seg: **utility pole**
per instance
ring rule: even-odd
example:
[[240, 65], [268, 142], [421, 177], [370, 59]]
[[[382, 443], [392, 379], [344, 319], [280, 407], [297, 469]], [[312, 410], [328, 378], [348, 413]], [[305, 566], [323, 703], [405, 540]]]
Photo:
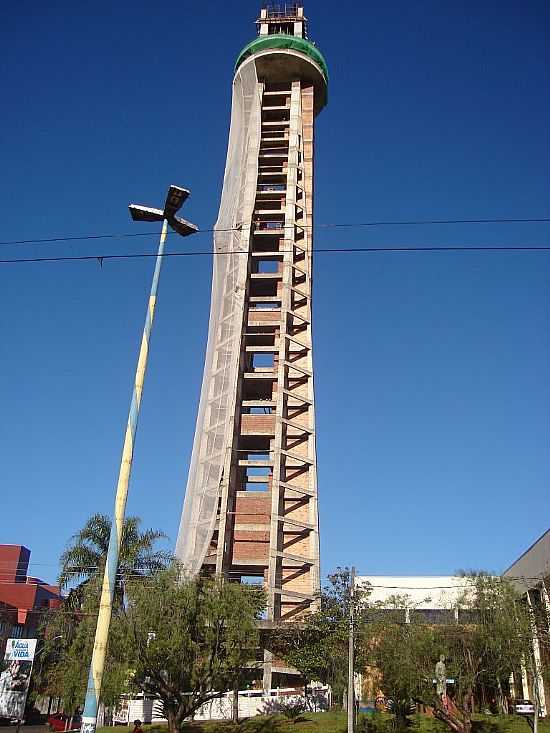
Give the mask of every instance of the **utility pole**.
[[153, 323], [159, 279], [168, 227], [169, 226], [181, 235], [186, 236], [199, 230], [196, 226], [174, 215], [189, 195], [188, 190], [175, 186], [170, 186], [163, 210], [131, 204], [129, 208], [133, 219], [141, 221], [162, 221], [162, 228], [146, 315], [126, 430], [115, 499], [114, 516], [111, 527], [107, 558], [104, 572], [97, 624], [81, 728], [82, 733], [95, 733], [112, 610], [124, 521], [125, 511], [134, 450], [135, 437], [148, 358], [150, 336]]
[[349, 601], [350, 605], [349, 616], [348, 662], [348, 680], [347, 703], [347, 733], [353, 733], [354, 728], [355, 708], [354, 677], [354, 608], [355, 586], [355, 567], [352, 566], [350, 580], [350, 596]]

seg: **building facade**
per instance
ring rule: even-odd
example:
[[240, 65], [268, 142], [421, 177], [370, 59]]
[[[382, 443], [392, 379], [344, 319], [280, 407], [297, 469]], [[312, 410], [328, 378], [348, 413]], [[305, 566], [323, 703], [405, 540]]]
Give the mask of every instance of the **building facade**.
[[550, 699], [550, 686], [549, 681], [550, 659], [550, 530], [548, 530], [537, 540], [502, 574], [513, 581], [532, 613], [533, 637], [532, 657], [531, 664], [526, 663], [514, 681], [514, 692], [516, 697], [534, 700], [538, 698], [539, 707], [542, 715], [548, 715], [548, 706]]
[[402, 621], [406, 623], [410, 621], [410, 614], [413, 610], [418, 617], [422, 617], [427, 623], [451, 623], [460, 620], [460, 602], [469, 586], [468, 579], [458, 576], [381, 576], [372, 575], [356, 577], [356, 586], [369, 589], [369, 603], [375, 604], [381, 608], [396, 611], [402, 610]]
[[57, 607], [61, 604], [61, 596], [59, 588], [46, 583], [28, 574], [31, 552], [26, 547], [18, 545], [0, 545], [0, 659], [3, 655], [6, 638], [33, 638], [37, 636], [41, 619], [44, 612]]
[[[320, 585], [313, 357], [312, 352], [312, 245], [314, 121], [327, 99], [327, 67], [321, 54], [307, 36], [307, 22], [301, 5], [264, 7], [257, 22], [259, 35], [238, 56], [234, 77], [230, 134], [220, 211], [214, 234], [214, 267], [208, 345], [193, 450], [176, 553], [190, 573], [215, 573], [234, 581], [263, 583], [268, 597], [267, 621], [275, 622], [293, 620], [315, 605]], [[264, 686], [270, 688], [275, 667], [266, 652]]]

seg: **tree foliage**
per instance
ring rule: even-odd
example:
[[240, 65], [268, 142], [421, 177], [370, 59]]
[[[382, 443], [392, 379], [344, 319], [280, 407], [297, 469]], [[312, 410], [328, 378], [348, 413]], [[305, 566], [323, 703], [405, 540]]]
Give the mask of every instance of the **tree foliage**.
[[[470, 733], [474, 691], [481, 684], [499, 692], [505, 689], [511, 672], [518, 670], [525, 656], [530, 654], [531, 638], [528, 615], [513, 586], [507, 580], [482, 573], [468, 575], [463, 595], [459, 600], [459, 619], [455, 623], [427, 624], [419, 614], [410, 613], [410, 623], [398, 622], [393, 614], [371, 614], [370, 623], [363, 627], [370, 664], [381, 670], [384, 692], [392, 699], [404, 702], [414, 700], [433, 707], [435, 715], [456, 733]], [[433, 682], [435, 665], [441, 654], [446, 658], [447, 676], [455, 680], [452, 699], [441, 700], [436, 693]]]
[[[67, 548], [60, 558], [61, 569], [59, 579], [60, 588], [65, 589], [76, 583], [76, 587], [72, 588], [68, 598], [70, 606], [77, 607], [81, 600], [83, 587], [92, 579], [101, 575], [105, 566], [111, 528], [111, 521], [106, 515], [96, 514], [89, 518], [82, 529], [72, 536]], [[157, 541], [166, 537], [162, 532], [150, 529], [140, 532], [141, 520], [137, 517], [127, 517], [124, 522], [121, 546], [120, 550], [115, 598], [116, 604], [120, 606], [123, 602], [125, 581], [136, 576], [148, 576], [166, 568], [172, 558], [168, 553], [155, 549]]]
[[[44, 619], [43, 628], [44, 637], [40, 654], [36, 660], [33, 678], [36, 693], [61, 698], [63, 710], [69, 714], [82, 707], [84, 701], [95, 633], [101, 587], [99, 578], [87, 583], [81, 594], [79, 608], [75, 609], [65, 605], [48, 613]], [[102, 687], [102, 700], [108, 707], [116, 704], [121, 694], [127, 690], [127, 682], [129, 674], [129, 657], [126, 652], [121, 627], [114, 616], [109, 638], [109, 652], [107, 656]]]
[[180, 580], [177, 567], [156, 575], [146, 584], [135, 583], [128, 586], [129, 602], [120, 622], [124, 635], [126, 648], [133, 665], [132, 686], [161, 699], [171, 733], [181, 728], [184, 720], [191, 715], [202, 705], [225, 691], [232, 689], [243, 668], [254, 662], [259, 641], [257, 622], [265, 606], [265, 598], [262, 590], [216, 579], [199, 578]]
[[[329, 581], [322, 590], [319, 600], [319, 609], [304, 616], [300, 621], [285, 625], [282, 629], [277, 629], [270, 643], [274, 652], [302, 674], [306, 682], [316, 681], [331, 685], [335, 699], [342, 699], [347, 684], [349, 621], [351, 605], [353, 605], [357, 626], [361, 626], [366, 612], [365, 600], [368, 594], [365, 590], [356, 589], [353, 600], [350, 594], [350, 572], [348, 568], [338, 568], [335, 573], [329, 576]], [[356, 648], [355, 663], [356, 671], [363, 671], [365, 659], [360, 642]]]
[[[178, 567], [174, 566], [144, 579], [134, 579], [126, 584], [126, 602], [112, 618], [101, 699], [108, 706], [115, 706], [121, 694], [142, 691], [162, 701], [170, 732], [176, 733], [201, 705], [233, 687], [242, 675], [242, 669], [254, 663], [258, 645], [257, 621], [265, 605], [263, 590], [207, 578], [185, 579]], [[43, 655], [44, 665], [38, 670], [41, 692], [62, 698], [64, 709], [70, 713], [83, 703], [94, 638], [100, 589], [98, 581], [93, 581], [85, 587], [82, 607], [75, 611], [57, 612], [50, 620]]]

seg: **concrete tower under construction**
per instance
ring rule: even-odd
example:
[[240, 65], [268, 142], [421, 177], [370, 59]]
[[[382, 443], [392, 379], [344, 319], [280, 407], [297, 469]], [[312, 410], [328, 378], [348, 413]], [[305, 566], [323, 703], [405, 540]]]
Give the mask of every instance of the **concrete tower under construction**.
[[[320, 584], [313, 361], [312, 356], [312, 252], [314, 119], [327, 102], [327, 68], [321, 53], [307, 37], [307, 23], [302, 6], [290, 5], [264, 7], [257, 22], [259, 35], [240, 52], [235, 66], [230, 133], [221, 204], [214, 234], [214, 263], [208, 343], [195, 437], [176, 554], [190, 573], [211, 572], [239, 582], [263, 582], [268, 598], [267, 619], [273, 622], [290, 621], [315, 605]], [[267, 659], [265, 684], [271, 681], [271, 662]]]

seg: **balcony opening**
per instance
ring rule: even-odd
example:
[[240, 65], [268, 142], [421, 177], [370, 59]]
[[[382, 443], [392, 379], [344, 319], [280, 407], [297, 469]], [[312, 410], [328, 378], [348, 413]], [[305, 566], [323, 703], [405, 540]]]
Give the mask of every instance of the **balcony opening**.
[[284, 227], [284, 219], [274, 220], [263, 220], [258, 218], [254, 222], [254, 226], [257, 231], [281, 231]]
[[261, 575], [241, 575], [239, 582], [242, 584], [262, 587], [264, 584], [263, 572]]
[[254, 414], [256, 415], [273, 414], [275, 409], [271, 406], [252, 406], [243, 408], [242, 414]]
[[246, 344], [252, 346], [271, 346], [275, 347], [275, 340], [278, 335], [278, 329], [273, 327], [256, 327], [252, 330], [245, 332]]
[[[271, 401], [273, 398], [273, 393], [274, 379], [266, 376], [265, 380], [261, 378], [248, 379], [244, 379], [242, 399], [245, 401], [266, 400]], [[256, 447], [269, 450], [269, 445], [265, 446], [257, 446], [249, 446], [251, 449]]]
[[253, 252], [277, 252], [285, 241], [278, 235], [275, 236], [267, 234], [262, 236], [254, 237], [253, 242]]
[[264, 274], [273, 273], [278, 273], [280, 263], [276, 260], [262, 260], [258, 259], [256, 262], [256, 272]]
[[286, 192], [286, 185], [283, 183], [259, 183], [258, 186], [258, 191], [263, 193], [267, 192], [278, 193], [282, 193]]
[[244, 460], [251, 461], [263, 461], [267, 462], [270, 461], [270, 456], [269, 452], [264, 452], [261, 450], [253, 451], [245, 453]]
[[253, 460], [252, 456], [269, 456], [271, 449], [271, 442], [269, 437], [263, 436], [258, 436], [242, 435], [239, 437], [238, 448], [239, 458], [246, 458], [250, 460]]
[[253, 369], [260, 368], [273, 368], [275, 356], [274, 352], [260, 352], [252, 354], [252, 365]]
[[278, 34], [290, 35], [294, 35], [294, 25], [292, 22], [288, 22], [274, 23], [272, 21], [269, 25], [269, 35]]
[[263, 278], [261, 279], [252, 279], [250, 283], [250, 297], [259, 297], [269, 299], [278, 297], [278, 282], [276, 278]]
[[247, 467], [243, 470], [241, 486], [242, 486], [242, 490], [266, 492], [270, 490], [270, 486], [272, 474], [272, 467]]
[[284, 92], [290, 94], [291, 91], [289, 87], [289, 84], [284, 82], [280, 83], [272, 82], [265, 82], [265, 92], [270, 93], [279, 93]]
[[254, 310], [261, 311], [280, 310], [280, 301], [267, 301], [265, 302], [256, 302], [251, 304], [249, 310], [254, 311]]
[[243, 490], [248, 491], [262, 492], [266, 492], [270, 491], [268, 482], [245, 482]]

